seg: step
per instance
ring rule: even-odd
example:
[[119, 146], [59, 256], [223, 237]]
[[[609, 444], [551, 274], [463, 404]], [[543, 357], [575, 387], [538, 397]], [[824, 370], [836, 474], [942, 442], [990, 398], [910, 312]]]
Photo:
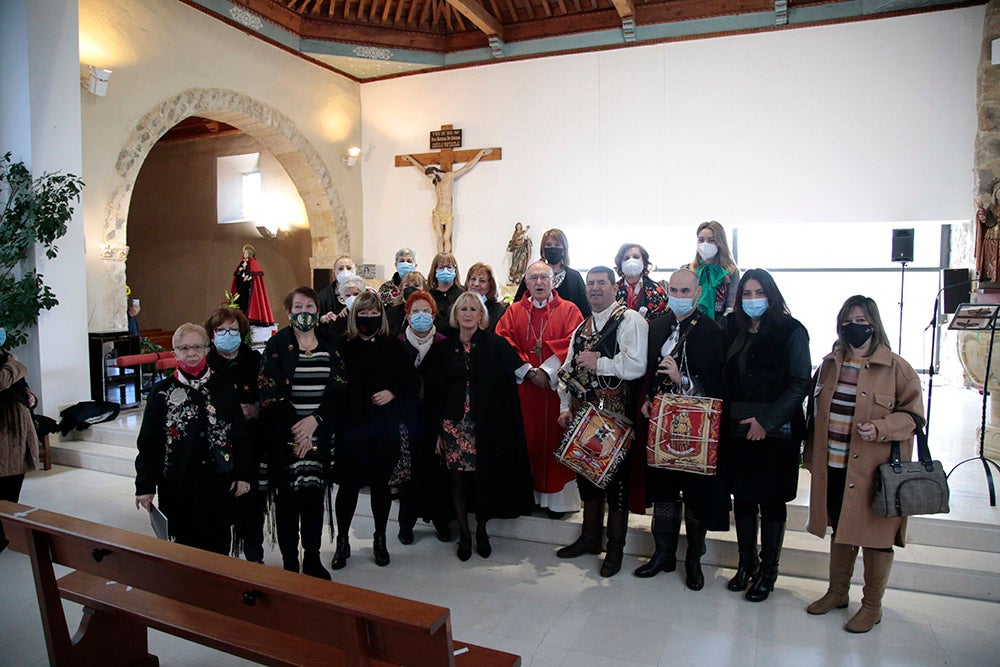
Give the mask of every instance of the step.
[[[994, 528], [988, 550], [961, 549], [919, 544], [896, 550], [896, 558], [889, 585], [897, 589], [992, 601], [1000, 600], [1000, 532]], [[790, 506], [790, 519], [781, 556], [780, 572], [787, 575], [823, 580], [828, 578], [829, 538], [821, 540], [801, 529], [805, 521], [793, 525]], [[514, 520], [492, 520], [489, 524], [489, 534], [499, 537], [550, 544], [554, 547], [572, 543], [579, 535], [581, 514], [577, 513], [560, 520], [537, 516], [520, 517]], [[738, 558], [735, 531], [731, 530], [727, 533], [709, 532], [702, 562], [705, 566], [715, 566], [734, 571]], [[652, 553], [655, 544], [649, 531], [649, 516], [631, 516], [625, 551], [636, 560], [626, 559], [625, 568], [633, 568]], [[433, 538], [433, 527], [418, 524], [417, 531], [421, 539]], [[363, 499], [358, 506], [357, 515], [370, 517], [370, 510]], [[859, 565], [855, 570], [854, 583], [863, 584], [863, 568]], [[677, 553], [682, 558], [687, 544], [682, 536]]]
[[136, 450], [121, 446], [99, 442], [81, 440], [57, 441], [51, 443], [50, 449], [53, 464], [82, 468], [130, 477], [135, 477], [135, 463]]

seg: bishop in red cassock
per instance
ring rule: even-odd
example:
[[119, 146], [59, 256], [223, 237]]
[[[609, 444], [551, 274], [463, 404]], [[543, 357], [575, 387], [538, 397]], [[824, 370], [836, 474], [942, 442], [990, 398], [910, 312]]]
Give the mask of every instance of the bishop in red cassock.
[[520, 301], [508, 308], [497, 324], [495, 332], [514, 346], [524, 364], [516, 371], [519, 394], [532, 473], [536, 504], [552, 513], [576, 511], [581, 504], [574, 471], [556, 461], [554, 454], [563, 433], [557, 422], [560, 405], [557, 390], [557, 371], [565, 360], [573, 332], [584, 319], [575, 303], [561, 299], [552, 287], [553, 276], [551, 266], [540, 261], [529, 266], [525, 276], [527, 289]]

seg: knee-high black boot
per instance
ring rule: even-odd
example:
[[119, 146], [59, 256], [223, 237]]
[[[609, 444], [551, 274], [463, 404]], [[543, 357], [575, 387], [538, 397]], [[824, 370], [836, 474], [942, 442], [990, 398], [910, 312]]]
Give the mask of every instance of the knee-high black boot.
[[323, 523], [323, 497], [321, 493], [303, 495], [300, 511], [301, 521], [301, 535], [303, 549], [302, 572], [307, 575], [327, 580], [331, 580], [331, 575], [322, 564], [320, 558], [320, 548], [322, 539]]
[[621, 567], [628, 525], [628, 509], [609, 509], [608, 514], [606, 555], [601, 567], [600, 571], [601, 577], [611, 577], [618, 573]]
[[758, 571], [752, 580], [744, 598], [755, 603], [766, 600], [773, 589], [778, 573], [778, 567], [785, 529], [785, 522], [763, 519], [761, 523], [761, 563]]
[[665, 503], [655, 503], [654, 508], [654, 517], [652, 523], [652, 533], [656, 547], [653, 554], [648, 562], [634, 570], [634, 576], [642, 578], [652, 577], [661, 572], [673, 572], [676, 568], [676, 550], [679, 536], [681, 521], [681, 501]]
[[294, 491], [287, 489], [279, 489], [275, 501], [275, 515], [277, 536], [284, 569], [288, 571], [299, 572], [299, 503]]
[[759, 559], [757, 551], [758, 518], [756, 514], [750, 515], [735, 515], [735, 520], [739, 558], [738, 567], [735, 575], [727, 584], [727, 589], [731, 591], [744, 591], [759, 567]]
[[601, 533], [603, 525], [604, 507], [604, 502], [602, 498], [585, 501], [583, 509], [583, 522], [581, 535], [575, 542], [557, 550], [556, 555], [560, 558], [575, 558], [585, 554], [599, 555], [601, 548]]
[[701, 557], [705, 547], [705, 540], [707, 532], [706, 524], [695, 517], [690, 509], [686, 508], [684, 518], [686, 530], [687, 547], [685, 560], [686, 586], [692, 590], [701, 590], [704, 586], [704, 578], [701, 566]]

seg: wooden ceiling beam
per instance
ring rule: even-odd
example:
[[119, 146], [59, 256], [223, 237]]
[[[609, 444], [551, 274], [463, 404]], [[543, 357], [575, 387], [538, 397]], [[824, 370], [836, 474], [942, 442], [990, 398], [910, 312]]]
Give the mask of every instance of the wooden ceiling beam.
[[629, 18], [635, 18], [635, 6], [633, 0], [612, 0], [614, 6], [620, 18], [624, 19]]
[[503, 40], [503, 28], [499, 21], [481, 4], [479, 0], [446, 0], [447, 3], [459, 13], [469, 19], [477, 28], [488, 36], [496, 36]]
[[518, 20], [517, 12], [513, 2], [513, 0], [505, 0], [512, 22], [517, 22]]
[[522, 0], [522, 4], [526, 10], [529, 20], [534, 20], [535, 16], [531, 6], [531, 0]]

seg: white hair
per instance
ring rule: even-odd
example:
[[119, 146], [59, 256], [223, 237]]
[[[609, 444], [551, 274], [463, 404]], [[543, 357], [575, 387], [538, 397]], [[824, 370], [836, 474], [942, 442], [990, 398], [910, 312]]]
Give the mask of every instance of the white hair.
[[341, 298], [345, 298], [346, 290], [350, 287], [355, 287], [362, 291], [366, 289], [366, 284], [363, 278], [357, 275], [347, 276], [342, 282], [338, 283], [337, 293]]

